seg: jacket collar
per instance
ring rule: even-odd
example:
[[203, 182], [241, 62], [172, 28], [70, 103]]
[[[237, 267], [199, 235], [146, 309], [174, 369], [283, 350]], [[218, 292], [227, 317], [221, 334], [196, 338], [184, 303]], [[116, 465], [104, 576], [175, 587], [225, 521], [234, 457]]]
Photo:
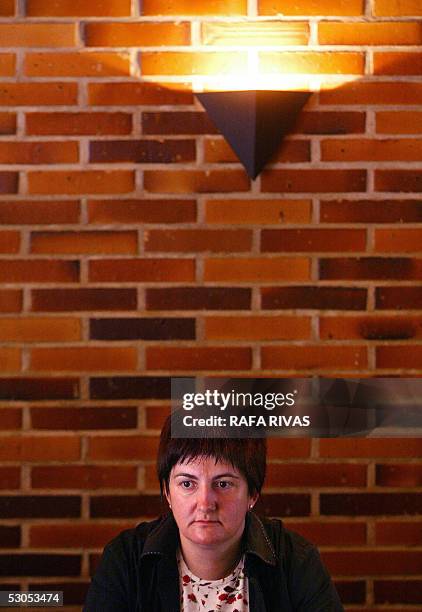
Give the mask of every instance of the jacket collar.
[[[148, 555], [164, 555], [173, 560], [180, 543], [178, 528], [171, 512], [161, 519], [148, 535], [146, 539], [141, 557]], [[256, 514], [252, 512], [248, 512], [246, 516], [243, 543], [244, 552], [248, 555], [254, 555], [258, 557], [267, 564], [275, 566], [277, 562], [277, 558], [272, 545], [262, 522]]]

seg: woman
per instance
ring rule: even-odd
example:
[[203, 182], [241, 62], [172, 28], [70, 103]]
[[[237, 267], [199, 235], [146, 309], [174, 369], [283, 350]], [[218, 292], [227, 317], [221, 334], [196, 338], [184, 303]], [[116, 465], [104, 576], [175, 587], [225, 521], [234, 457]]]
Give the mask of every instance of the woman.
[[157, 465], [160, 486], [170, 508], [170, 514], [149, 523], [142, 523], [135, 529], [123, 532], [106, 546], [100, 565], [89, 589], [84, 612], [95, 612], [339, 612], [343, 609], [333, 585], [315, 547], [298, 535], [285, 529], [279, 520], [261, 519], [252, 511], [264, 482], [266, 462], [265, 439], [240, 439], [214, 438], [192, 439], [171, 438], [171, 418], [166, 421], [161, 434]]

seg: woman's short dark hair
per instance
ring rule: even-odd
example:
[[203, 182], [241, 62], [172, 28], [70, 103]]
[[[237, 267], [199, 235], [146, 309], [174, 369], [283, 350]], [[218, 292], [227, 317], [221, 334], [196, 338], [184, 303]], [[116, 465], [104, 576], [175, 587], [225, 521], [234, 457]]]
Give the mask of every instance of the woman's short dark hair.
[[193, 438], [171, 438], [171, 424], [172, 418], [170, 414], [163, 427], [161, 433], [157, 461], [157, 471], [161, 492], [168, 491], [171, 470], [178, 462], [187, 463], [198, 457], [211, 457], [218, 461], [229, 463], [235, 467], [247, 480], [249, 495], [259, 494], [264, 483], [266, 468], [266, 438], [237, 438], [215, 437]]

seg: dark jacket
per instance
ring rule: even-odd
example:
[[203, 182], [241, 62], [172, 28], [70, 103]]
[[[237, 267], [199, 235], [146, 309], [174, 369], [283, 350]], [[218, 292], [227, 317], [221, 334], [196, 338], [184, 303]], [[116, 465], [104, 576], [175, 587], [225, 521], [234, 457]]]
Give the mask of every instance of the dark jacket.
[[[98, 569], [91, 584], [83, 612], [179, 612], [179, 579], [176, 558], [176, 551], [179, 545], [178, 529], [173, 517], [170, 513], [165, 517], [149, 523], [142, 523], [132, 530], [124, 531], [106, 546]], [[249, 583], [250, 612], [341, 612], [343, 608], [327, 571], [321, 562], [317, 549], [302, 537], [286, 529], [280, 520], [259, 519], [254, 513], [248, 512], [242, 544], [245, 555], [245, 570]]]

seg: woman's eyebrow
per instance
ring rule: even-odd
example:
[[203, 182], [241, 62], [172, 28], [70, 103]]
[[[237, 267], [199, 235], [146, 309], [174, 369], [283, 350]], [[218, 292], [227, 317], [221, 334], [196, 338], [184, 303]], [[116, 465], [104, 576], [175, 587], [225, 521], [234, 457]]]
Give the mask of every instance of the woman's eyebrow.
[[[230, 472], [226, 472], [212, 477], [213, 480], [219, 479], [224, 477], [228, 477], [238, 479], [241, 477], [235, 475], [235, 474]], [[173, 478], [182, 477], [198, 480], [198, 476], [192, 474], [186, 473], [175, 473]]]

